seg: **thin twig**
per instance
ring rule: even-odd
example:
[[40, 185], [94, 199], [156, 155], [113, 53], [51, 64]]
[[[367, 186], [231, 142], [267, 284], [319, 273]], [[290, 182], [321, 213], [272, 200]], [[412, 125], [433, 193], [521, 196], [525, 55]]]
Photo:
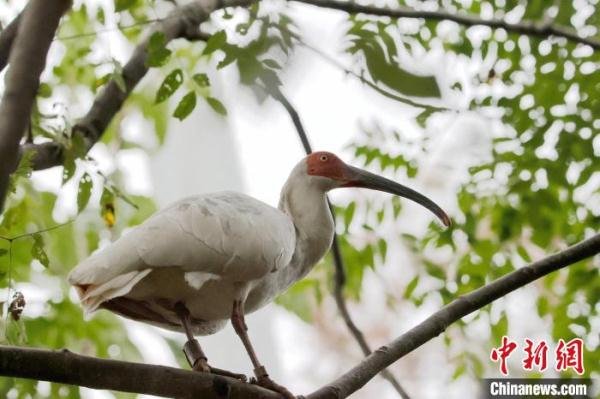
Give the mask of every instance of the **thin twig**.
[[307, 43], [298, 36], [294, 35], [294, 38], [298, 44], [313, 52], [328, 63], [348, 75], [352, 76], [384, 96], [394, 100], [417, 108], [421, 108], [437, 112], [442, 111], [448, 111], [449, 109], [445, 107], [441, 107], [414, 101], [409, 98], [397, 95], [380, 87], [375, 83], [368, 79], [364, 76], [349, 69], [335, 59], [313, 45]]
[[525, 20], [518, 23], [512, 23], [499, 19], [482, 19], [473, 15], [463, 14], [453, 14], [443, 11], [433, 11], [415, 10], [407, 8], [392, 8], [358, 4], [353, 1], [325, 0], [290, 0], [297, 2], [323, 8], [333, 9], [345, 12], [349, 14], [364, 14], [374, 16], [384, 16], [394, 18], [415, 18], [439, 21], [447, 20], [455, 22], [464, 26], [487, 26], [495, 29], [500, 28], [504, 29], [508, 32], [544, 38], [551, 37], [551, 36], [564, 38], [572, 42], [587, 45], [596, 50], [600, 49], [600, 41], [590, 37], [582, 37], [578, 35], [576, 31], [567, 28], [555, 26], [550, 23], [539, 23]]
[[[346, 280], [345, 268], [337, 234], [334, 232], [332, 247], [332, 255], [334, 262], [335, 271], [334, 282], [334, 298], [339, 311], [349, 331], [356, 341], [363, 352], [364, 356], [368, 356], [372, 352], [362, 332], [354, 322], [348, 310], [343, 292], [343, 290]], [[307, 155], [313, 152], [308, 136], [301, 121], [299, 114], [295, 108], [287, 98], [281, 91], [279, 87], [275, 87], [270, 89], [274, 98], [281, 103], [288, 113], [295, 127], [304, 149]], [[385, 369], [380, 373], [396, 390], [403, 399], [411, 399], [407, 393], [389, 370]], [[335, 221], [335, 212], [328, 198], [329, 207], [332, 215]]]
[[30, 237], [34, 235], [43, 233], [51, 231], [65, 226], [73, 223], [74, 221], [75, 220], [71, 220], [64, 223], [59, 224], [51, 227], [40, 230], [30, 233], [26, 233], [11, 237], [0, 236], [0, 239], [10, 242], [12, 242], [25, 237]]

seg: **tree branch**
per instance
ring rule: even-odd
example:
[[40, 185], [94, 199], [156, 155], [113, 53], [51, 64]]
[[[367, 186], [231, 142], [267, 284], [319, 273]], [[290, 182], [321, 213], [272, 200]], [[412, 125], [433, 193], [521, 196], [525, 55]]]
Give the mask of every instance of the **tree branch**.
[[[225, 377], [187, 371], [174, 368], [87, 357], [64, 351], [59, 352], [36, 349], [0, 346], [0, 375], [78, 385], [96, 389], [108, 389], [186, 399], [199, 398], [209, 398], [252, 399], [257, 398], [274, 399], [280, 396], [256, 386]], [[389, 344], [378, 349], [349, 371], [334, 381], [310, 394], [306, 399], [343, 399], [360, 389], [378, 373], [385, 368], [443, 332], [450, 324], [525, 285], [548, 274], [600, 253], [600, 233], [564, 250], [508, 274], [491, 283], [455, 300]]]
[[491, 283], [455, 300], [438, 311], [421, 323], [387, 345], [381, 347], [352, 369], [331, 383], [310, 394], [306, 399], [341, 399], [347, 397], [361, 388], [379, 372], [409, 353], [444, 332], [450, 324], [525, 285], [550, 273], [600, 253], [600, 233], [562, 251], [514, 271], [498, 279]]
[[[176, 38], [198, 38], [198, 26], [208, 18], [211, 12], [223, 8], [237, 6], [248, 6], [257, 0], [197, 0], [190, 3], [180, 6], [173, 10], [167, 18], [157, 22], [155, 26], [146, 37], [135, 49], [130, 59], [123, 68], [123, 79], [125, 83], [126, 90], [122, 91], [115, 80], [108, 82], [95, 100], [90, 110], [72, 129], [72, 135], [82, 135], [87, 151], [99, 140], [116, 114], [122, 107], [127, 98], [149, 70], [145, 63], [147, 58], [147, 48], [151, 35], [156, 32], [162, 32], [167, 43]], [[26, 144], [21, 147], [21, 153], [30, 149], [36, 151], [32, 161], [34, 170], [39, 170], [62, 164], [64, 148], [60, 143], [52, 142], [38, 144]]]
[[[338, 310], [350, 333], [354, 338], [363, 352], [364, 356], [368, 356], [372, 351], [362, 332], [354, 322], [348, 310], [343, 292], [343, 290], [346, 280], [346, 274], [343, 259], [339, 245], [338, 235], [334, 233], [332, 245], [332, 255], [335, 269], [334, 284], [334, 297]], [[301, 142], [307, 155], [313, 152], [309, 139], [301, 121], [299, 114], [295, 108], [277, 86], [270, 89], [274, 98], [281, 103], [288, 113], [296, 129]], [[389, 370], [385, 369], [381, 371], [382, 377], [388, 381], [396, 390], [402, 398], [407, 399], [411, 398]], [[330, 202], [329, 204], [330, 210], [335, 221], [335, 212]]]
[[589, 37], [581, 37], [574, 31], [570, 29], [562, 27], [554, 26], [550, 23], [536, 23], [532, 21], [522, 21], [518, 23], [510, 23], [500, 19], [483, 19], [470, 15], [451, 14], [443, 11], [430, 11], [416, 10], [405, 8], [391, 8], [356, 4], [358, 3], [335, 0], [290, 0], [297, 2], [324, 8], [339, 10], [351, 14], [366, 14], [374, 16], [385, 16], [393, 18], [420, 18], [439, 21], [446, 20], [452, 21], [468, 27], [478, 25], [504, 29], [508, 32], [544, 38], [552, 36], [564, 38], [575, 43], [584, 44], [590, 46], [595, 50], [600, 49], [600, 41]]
[[280, 395], [256, 385], [244, 383], [238, 380], [211, 374], [195, 372], [169, 367], [103, 359], [79, 355], [66, 350], [58, 351], [16, 347], [0, 346], [0, 375], [75, 385], [96, 389], [105, 389], [183, 399], [220, 399], [224, 398], [235, 399], [281, 399]]
[[8, 63], [11, 47], [17, 32], [18, 26], [24, 12], [21, 12], [15, 19], [0, 32], [0, 72], [4, 69]]
[[0, 106], [0, 212], [1, 214], [10, 176], [17, 166], [19, 143], [29, 123], [31, 110], [39, 84], [39, 77], [45, 66], [46, 56], [62, 15], [70, 6], [70, 0], [51, 1], [43, 0], [31, 0], [24, 13], [21, 22], [15, 23], [16, 29], [16, 36], [11, 46], [13, 51], [9, 51], [9, 61], [11, 65], [6, 76], [6, 86]]

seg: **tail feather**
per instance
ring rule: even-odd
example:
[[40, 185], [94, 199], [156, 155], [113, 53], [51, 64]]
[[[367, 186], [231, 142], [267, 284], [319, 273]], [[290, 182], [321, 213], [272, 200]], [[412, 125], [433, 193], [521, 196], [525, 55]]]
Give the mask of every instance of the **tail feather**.
[[135, 285], [152, 271], [151, 269], [147, 269], [140, 271], [134, 271], [119, 275], [101, 284], [91, 284], [73, 283], [80, 297], [86, 319], [99, 308], [102, 303], [114, 298], [126, 295]]

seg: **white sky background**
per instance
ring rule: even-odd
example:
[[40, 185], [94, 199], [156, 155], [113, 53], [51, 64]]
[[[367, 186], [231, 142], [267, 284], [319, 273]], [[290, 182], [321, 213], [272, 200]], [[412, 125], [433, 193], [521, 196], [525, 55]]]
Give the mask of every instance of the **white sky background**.
[[[195, 114], [199, 121], [208, 120], [207, 124], [196, 123], [198, 135], [232, 134], [231, 150], [242, 176], [232, 176], [233, 186], [272, 205], [277, 205], [280, 190], [291, 169], [305, 155], [294, 128], [284, 108], [270, 100], [262, 105], [258, 105], [249, 89], [239, 87], [234, 66], [210, 77], [217, 88], [215, 95], [227, 106], [229, 116], [226, 121], [209, 111], [200, 98]], [[369, 123], [376, 120], [385, 128], [393, 128], [408, 134], [418, 134], [413, 117], [420, 111], [385, 98], [303, 48], [297, 48], [283, 77], [284, 91], [300, 113], [314, 148], [338, 153], [347, 161], [352, 160], [344, 146], [360, 135], [359, 122]], [[360, 354], [338, 317], [332, 335], [348, 345], [345, 353], [335, 353], [315, 330], [274, 305], [269, 305], [272, 329], [280, 353], [281, 369], [267, 368], [294, 392], [306, 393], [337, 376], [360, 359]], [[407, 184], [427, 194], [451, 213], [455, 206], [454, 193], [475, 153], [480, 152], [489, 144], [481, 137], [490, 137], [490, 131], [497, 132], [498, 125], [476, 114], [435, 118], [427, 128], [436, 133], [434, 151], [422, 161], [419, 177]], [[391, 290], [402, 290], [414, 275], [414, 268], [400, 250], [391, 250], [389, 265], [365, 277], [364, 303], [350, 308], [358, 324], [373, 335], [377, 344], [382, 344], [405, 331], [439, 308], [440, 303], [426, 303], [418, 312], [406, 306], [400, 315], [386, 309], [382, 285]], [[474, 388], [470, 382], [448, 385], [447, 376], [452, 370], [446, 363], [442, 342], [438, 339], [401, 362], [393, 371], [415, 398], [464, 397]], [[304, 39], [349, 66], [351, 59], [342, 54], [344, 44], [345, 14], [292, 3], [290, 9]], [[460, 77], [467, 92], [471, 89], [467, 78], [478, 72], [486, 74], [494, 60], [467, 62], [465, 58], [442, 57], [442, 53], [433, 51], [406, 63], [422, 73], [434, 73], [443, 89], [450, 76]], [[120, 156], [118, 162], [128, 170], [126, 186], [143, 194], [155, 194], [161, 201], [169, 199], [170, 194], [153, 183], [151, 163], [159, 161], [149, 159], [145, 153], [132, 151]], [[174, 365], [174, 360], [165, 344], [161, 342], [159, 330], [146, 328], [137, 323], [128, 323], [129, 335], [154, 349], [147, 352], [147, 361]], [[429, 213], [405, 201], [406, 227], [400, 230], [422, 233], [432, 217]], [[101, 37], [113, 57], [125, 62], [131, 50], [115, 31]], [[383, 381], [376, 379], [354, 397], [396, 398], [397, 394]], [[58, 187], [62, 171], [56, 169], [35, 174], [35, 180], [40, 188]], [[63, 207], [58, 216], [65, 219], [75, 211], [73, 185], [61, 197]], [[508, 298], [507, 308], [523, 310], [530, 292], [522, 290]], [[97, 145], [92, 154], [101, 161], [101, 167], [112, 168], [105, 149]], [[459, 108], [464, 106], [466, 100], [444, 92], [444, 105]], [[129, 123], [132, 137], [145, 137], [144, 125], [133, 118]], [[186, 125], [172, 120], [168, 135], [178, 135]], [[85, 389], [85, 398], [108, 398], [110, 394]], [[350, 193], [340, 191], [332, 194], [333, 200], [342, 205]], [[239, 348], [240, 359], [249, 362], [239, 342], [229, 342]], [[0, 13], [14, 15], [15, 11], [0, 4]], [[452, 26], [441, 23], [441, 30], [452, 35]], [[250, 332], [252, 337], [252, 318], [265, 317], [258, 314], [249, 316]], [[215, 170], [197, 171], [198, 179]], [[257, 346], [258, 355], [273, 349]], [[476, 325], [471, 332], [475, 338], [479, 330]], [[90, 105], [83, 102], [79, 105], [85, 110]], [[186, 148], [181, 152], [188, 154], [194, 148]], [[335, 309], [330, 307], [328, 313], [335, 316]], [[98, 3], [111, 4], [111, 0], [103, 0]], [[372, 328], [388, 323], [384, 329]], [[204, 131], [207, 125], [214, 129], [209, 132]], [[395, 233], [393, 225], [387, 233]], [[35, 287], [24, 288], [33, 292]], [[112, 17], [107, 13], [108, 24]]]

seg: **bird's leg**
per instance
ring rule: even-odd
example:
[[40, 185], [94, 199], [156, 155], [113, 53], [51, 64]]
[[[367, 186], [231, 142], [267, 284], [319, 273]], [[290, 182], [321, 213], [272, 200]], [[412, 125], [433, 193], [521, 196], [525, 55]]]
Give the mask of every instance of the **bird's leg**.
[[206, 372], [210, 372], [211, 368], [208, 366], [207, 359], [198, 342], [194, 337], [191, 330], [190, 315], [188, 310], [183, 303], [179, 302], [175, 306], [175, 310], [180, 319], [188, 341], [183, 345], [183, 351], [192, 369], [196, 371]]
[[179, 302], [175, 306], [175, 311], [180, 319], [188, 341], [184, 344], [183, 349], [184, 354], [188, 362], [194, 371], [206, 372], [230, 377], [246, 381], [246, 376], [242, 374], [239, 374], [209, 366], [207, 361], [207, 357], [202, 350], [200, 344], [194, 337], [192, 333], [189, 311], [188, 310], [183, 303]]
[[235, 331], [240, 338], [250, 358], [254, 368], [254, 373], [256, 377], [256, 384], [279, 393], [288, 399], [295, 399], [295, 396], [286, 388], [274, 382], [269, 376], [265, 367], [261, 364], [251, 343], [247, 331], [248, 329], [244, 317], [242, 301], [236, 300], [233, 304], [233, 308], [231, 316], [232, 325]]

